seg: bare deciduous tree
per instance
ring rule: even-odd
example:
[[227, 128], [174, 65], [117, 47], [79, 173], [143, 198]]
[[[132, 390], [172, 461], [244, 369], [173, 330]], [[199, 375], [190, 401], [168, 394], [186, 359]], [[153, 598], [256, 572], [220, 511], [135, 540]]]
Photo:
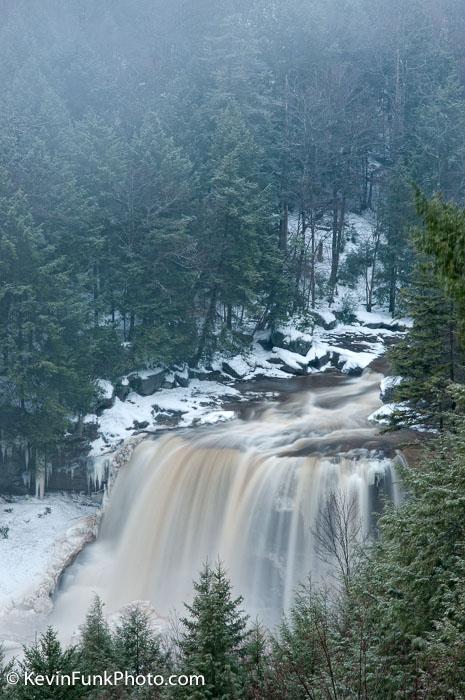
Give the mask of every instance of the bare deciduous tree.
[[314, 533], [317, 553], [321, 560], [336, 568], [337, 576], [341, 578], [345, 588], [348, 588], [354, 567], [357, 548], [362, 538], [362, 526], [357, 497], [353, 494], [349, 495], [342, 492], [332, 492], [320, 508]]

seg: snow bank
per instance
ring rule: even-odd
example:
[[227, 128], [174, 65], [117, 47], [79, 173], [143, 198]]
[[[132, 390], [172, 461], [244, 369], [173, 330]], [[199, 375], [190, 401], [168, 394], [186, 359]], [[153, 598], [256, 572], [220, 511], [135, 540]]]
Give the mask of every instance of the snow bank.
[[0, 635], [5, 617], [12, 614], [45, 613], [51, 609], [50, 597], [62, 572], [73, 560], [86, 544], [95, 537], [97, 525], [97, 506], [89, 501], [72, 496], [52, 494], [42, 499], [24, 498], [0, 499], [0, 605]]

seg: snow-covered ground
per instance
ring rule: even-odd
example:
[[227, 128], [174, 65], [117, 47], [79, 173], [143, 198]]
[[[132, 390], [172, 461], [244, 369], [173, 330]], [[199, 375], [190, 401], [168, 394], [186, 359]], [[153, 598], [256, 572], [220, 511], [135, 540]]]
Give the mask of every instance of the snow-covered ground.
[[14, 630], [17, 626], [19, 635], [24, 624], [30, 616], [43, 615], [49, 612], [52, 606], [50, 597], [62, 572], [74, 559], [84, 546], [94, 538], [97, 530], [97, 505], [87, 498], [61, 494], [51, 494], [42, 499], [34, 498], [0, 498], [0, 640], [7, 648], [17, 646], [17, 640], [5, 638], [4, 629]]

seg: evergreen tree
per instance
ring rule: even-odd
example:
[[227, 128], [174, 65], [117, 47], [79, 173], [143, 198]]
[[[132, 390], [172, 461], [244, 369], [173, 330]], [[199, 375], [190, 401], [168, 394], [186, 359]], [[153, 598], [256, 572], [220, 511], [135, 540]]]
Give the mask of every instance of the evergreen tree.
[[195, 360], [199, 360], [208, 346], [210, 351], [214, 348], [214, 338], [218, 309], [223, 310], [228, 330], [233, 330], [234, 314], [249, 312], [257, 298], [261, 281], [268, 272], [259, 265], [265, 258], [262, 253], [268, 254], [267, 247], [272, 248], [268, 226], [270, 211], [267, 189], [260, 180], [257, 164], [261, 155], [252, 135], [245, 124], [238, 106], [233, 104], [215, 116], [216, 126], [211, 148], [209, 167], [204, 179], [205, 191], [198, 231], [201, 268], [198, 287], [206, 302], [205, 316]]
[[179, 644], [180, 659], [179, 663], [183, 673], [200, 675], [204, 676], [206, 685], [177, 691], [179, 697], [200, 698], [242, 698], [244, 690], [244, 661], [250, 636], [246, 630], [247, 618], [241, 610], [242, 598], [232, 597], [232, 587], [221, 564], [219, 562], [214, 568], [206, 564], [200, 574], [199, 580], [194, 583], [195, 595], [191, 605], [186, 605], [188, 616], [181, 620], [184, 629]]
[[113, 643], [111, 633], [108, 624], [105, 619], [103, 611], [104, 606], [100, 598], [96, 596], [87, 614], [85, 622], [81, 628], [81, 636], [79, 645], [81, 665], [83, 672], [90, 675], [101, 674], [105, 671], [110, 671], [115, 668]]
[[459, 321], [462, 333], [464, 332], [465, 322], [465, 277], [463, 273], [465, 262], [465, 212], [458, 206], [452, 203], [445, 202], [439, 195], [429, 200], [417, 190], [417, 205], [419, 213], [424, 222], [425, 227], [418, 239], [418, 245], [421, 250], [432, 258], [435, 269], [446, 290], [455, 302]]
[[[454, 383], [463, 381], [463, 354], [457, 341], [457, 319], [454, 305], [444, 296], [428, 260], [417, 264], [410, 289], [406, 291], [405, 296], [408, 312], [413, 320], [413, 326], [402, 340], [392, 348], [389, 354], [396, 372], [403, 377], [403, 381], [396, 390], [396, 399], [412, 401], [414, 412], [411, 419], [414, 423], [421, 422], [443, 427], [447, 414], [454, 409], [453, 392]], [[405, 421], [405, 416], [401, 412], [398, 419]]]
[[363, 587], [369, 593], [368, 624], [376, 630], [372, 651], [374, 677], [381, 688], [376, 697], [394, 697], [397, 693], [409, 697], [429, 697], [434, 698], [461, 697], [464, 689], [461, 661], [463, 657], [463, 627], [464, 619], [461, 615], [463, 601], [464, 519], [462, 511], [465, 469], [464, 425], [460, 424], [454, 433], [445, 435], [426, 450], [420, 464], [402, 470], [402, 478], [409, 497], [403, 505], [390, 511], [381, 521], [381, 536], [375, 547], [372, 561], [363, 573]]
[[[59, 675], [72, 675], [73, 671], [79, 670], [79, 656], [74, 647], [63, 650], [53, 628], [49, 627], [37, 642], [31, 646], [24, 648], [24, 660], [19, 664], [20, 676], [26, 674], [41, 675], [50, 677]], [[55, 683], [38, 686], [20, 683], [15, 687], [14, 696], [21, 700], [39, 700], [51, 698], [55, 699], [80, 698], [84, 695], [82, 689], [79, 685], [72, 685]]]
[[135, 603], [128, 606], [124, 611], [113, 638], [115, 666], [118, 670], [124, 670], [131, 674], [135, 675], [152, 673], [156, 672], [162, 674], [167, 664], [167, 657], [161, 646], [161, 639], [154, 631], [151, 623], [149, 613], [140, 605]]
[[87, 412], [93, 392], [85, 364], [76, 363], [76, 354], [82, 348], [80, 307], [73, 298], [63, 260], [54, 256], [54, 251], [48, 247], [41, 229], [33, 224], [27, 199], [21, 191], [14, 192], [8, 180], [3, 178], [3, 193], [0, 197], [0, 247], [2, 252], [0, 266], [0, 311], [3, 322], [0, 328], [0, 340], [2, 351], [0, 362], [1, 373], [6, 379], [0, 401], [7, 437], [22, 436], [42, 452], [59, 440], [67, 425], [66, 415], [71, 412], [82, 413]]

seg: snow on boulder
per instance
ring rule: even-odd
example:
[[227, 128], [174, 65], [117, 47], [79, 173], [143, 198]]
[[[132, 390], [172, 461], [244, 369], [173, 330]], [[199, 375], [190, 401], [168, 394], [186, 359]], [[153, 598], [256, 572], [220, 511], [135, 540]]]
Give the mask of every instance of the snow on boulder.
[[412, 320], [408, 318], [393, 319], [388, 312], [369, 312], [362, 308], [357, 310], [356, 315], [359, 322], [366, 327], [372, 329], [380, 329], [389, 330], [395, 332], [406, 332], [412, 325]]
[[241, 355], [238, 355], [222, 362], [222, 367], [223, 371], [237, 379], [241, 379], [247, 375], [250, 374], [253, 369], [245, 360]]
[[256, 332], [254, 336], [254, 340], [265, 350], [271, 350], [272, 346], [271, 337], [271, 330], [262, 330]]
[[372, 363], [379, 355], [374, 353], [366, 352], [357, 352], [333, 346], [328, 346], [328, 350], [331, 355], [331, 363], [336, 367], [345, 373], [351, 375], [358, 375]]
[[403, 381], [403, 377], [399, 376], [386, 376], [382, 381], [380, 385], [380, 396], [381, 400], [385, 403], [390, 403], [393, 398], [395, 388]]
[[282, 348], [298, 355], [305, 356], [311, 348], [314, 340], [310, 334], [300, 331], [292, 326], [276, 328], [271, 335], [271, 341], [273, 346]]
[[161, 389], [164, 383], [166, 375], [166, 372], [164, 368], [160, 368], [152, 370], [145, 370], [134, 373], [129, 376], [129, 381], [130, 385], [136, 393], [142, 396], [149, 396]]
[[169, 373], [165, 375], [164, 380], [162, 386], [162, 388], [166, 389], [170, 389], [174, 388], [176, 381], [174, 373], [170, 372]]
[[331, 359], [331, 355], [328, 349], [328, 345], [326, 343], [319, 341], [315, 341], [312, 347], [305, 357], [309, 365], [310, 366], [315, 368], [320, 369], [326, 365]]
[[289, 374], [298, 375], [307, 375], [307, 370], [308, 362], [306, 358], [300, 354], [278, 347], [274, 347], [273, 351], [275, 358], [270, 358], [270, 362], [279, 362], [281, 370]]
[[332, 330], [336, 327], [338, 322], [334, 313], [329, 309], [321, 309], [317, 310], [312, 310], [310, 314], [316, 326], [320, 326], [326, 330]]
[[188, 367], [186, 366], [180, 370], [176, 368], [174, 373], [175, 379], [177, 383], [180, 387], [187, 388], [189, 384], [189, 378]]
[[2, 564], [0, 568], [0, 630], [7, 614], [48, 613], [52, 606], [51, 595], [55, 589], [63, 570], [73, 561], [86, 544], [93, 540], [97, 532], [98, 516], [97, 508], [86, 499], [70, 496], [54, 494], [41, 499], [33, 498], [14, 498], [5, 503], [0, 497], [0, 524], [8, 536], [1, 541]]

